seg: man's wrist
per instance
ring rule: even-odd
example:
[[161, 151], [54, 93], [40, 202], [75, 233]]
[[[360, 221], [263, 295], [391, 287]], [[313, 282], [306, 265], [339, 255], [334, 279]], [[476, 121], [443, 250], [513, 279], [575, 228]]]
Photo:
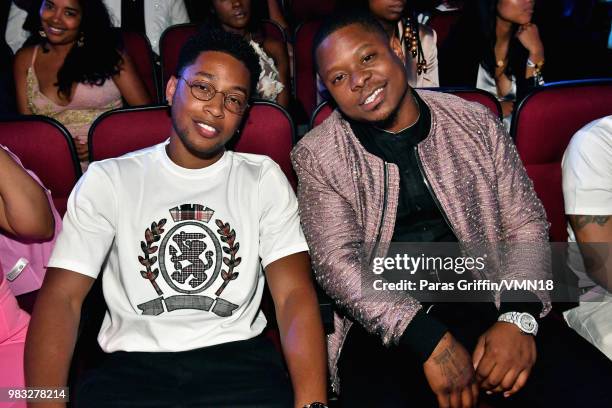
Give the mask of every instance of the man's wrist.
[[522, 333], [531, 335], [536, 336], [538, 329], [538, 323], [534, 316], [526, 312], [520, 312], [513, 311], [509, 312], [503, 313], [498, 317], [498, 322], [505, 322], [510, 323], [516, 325], [520, 329]]
[[448, 330], [447, 327], [432, 316], [428, 315], [422, 308], [413, 318], [399, 340], [399, 345], [404, 345], [412, 352], [422, 364], [429, 358], [441, 339]]

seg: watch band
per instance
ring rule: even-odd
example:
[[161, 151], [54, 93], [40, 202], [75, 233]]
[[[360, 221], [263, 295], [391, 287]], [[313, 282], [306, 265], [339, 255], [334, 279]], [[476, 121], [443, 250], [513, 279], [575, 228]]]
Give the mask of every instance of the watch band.
[[329, 407], [325, 404], [320, 402], [313, 402], [303, 406], [303, 408], [327, 408]]
[[527, 334], [536, 335], [538, 330], [538, 325], [537, 321], [531, 314], [524, 312], [507, 312], [502, 314], [498, 317], [498, 321], [511, 323], [516, 325], [523, 333]]

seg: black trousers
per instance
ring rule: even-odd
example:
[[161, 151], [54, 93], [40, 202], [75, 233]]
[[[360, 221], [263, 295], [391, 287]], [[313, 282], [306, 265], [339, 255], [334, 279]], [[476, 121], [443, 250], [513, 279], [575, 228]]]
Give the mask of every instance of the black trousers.
[[[547, 317], [541, 321], [536, 341], [537, 359], [527, 383], [523, 389], [508, 399], [498, 396], [490, 397], [481, 392], [481, 399], [485, 399], [494, 407], [564, 408], [579, 407], [612, 407], [612, 363], [607, 357], [572, 330], [562, 321], [554, 317]], [[426, 380], [422, 367], [411, 352], [404, 347], [393, 346], [389, 348], [383, 346], [379, 336], [368, 334], [359, 324], [354, 324], [350, 330], [341, 354], [339, 363], [340, 385], [340, 407], [345, 408], [371, 408], [438, 407], [437, 401]], [[497, 320], [498, 312], [493, 304], [455, 304], [436, 305], [429, 313], [446, 324], [452, 334], [470, 353], [474, 350], [479, 336], [483, 333]]]
[[267, 338], [260, 336], [253, 339], [182, 352], [145, 353], [141, 352], [117, 352], [108, 354], [101, 366], [85, 374], [77, 386], [76, 403], [77, 408], [177, 408], [187, 407], [214, 408], [218, 407], [245, 408], [293, 408], [293, 395], [290, 381], [278, 352]]

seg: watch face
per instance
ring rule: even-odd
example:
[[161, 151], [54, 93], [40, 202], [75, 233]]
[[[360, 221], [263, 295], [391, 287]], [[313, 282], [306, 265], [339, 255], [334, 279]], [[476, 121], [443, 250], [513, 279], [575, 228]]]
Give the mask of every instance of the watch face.
[[534, 317], [528, 314], [522, 314], [519, 319], [519, 324], [523, 331], [530, 333], [534, 331], [536, 326], [536, 322]]
[[324, 404], [319, 402], [316, 402], [309, 404], [309, 408], [329, 408]]

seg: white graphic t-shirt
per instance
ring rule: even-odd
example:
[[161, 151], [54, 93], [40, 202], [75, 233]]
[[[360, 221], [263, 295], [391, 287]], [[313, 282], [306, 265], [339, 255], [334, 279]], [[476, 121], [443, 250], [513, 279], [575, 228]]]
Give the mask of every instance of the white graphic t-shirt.
[[[563, 190], [565, 209], [565, 213], [569, 215], [612, 215], [612, 115], [594, 121], [579, 130], [573, 137], [564, 155], [562, 162]], [[579, 286], [584, 287], [596, 285], [586, 273], [584, 264], [578, 246], [574, 244], [569, 246], [569, 266], [579, 278]], [[572, 243], [576, 242], [575, 234], [569, 222], [567, 225], [568, 241]]]
[[295, 194], [279, 166], [266, 156], [228, 152], [217, 162], [203, 169], [185, 169], [173, 163], [167, 155], [165, 143], [118, 158], [92, 163], [71, 194], [62, 230], [48, 266], [67, 269], [95, 278], [103, 270], [103, 291], [108, 308], [98, 338], [103, 351], [182, 351], [251, 338], [261, 333], [267, 321], [259, 309], [264, 285], [263, 267], [280, 258], [308, 249], [300, 227]]

